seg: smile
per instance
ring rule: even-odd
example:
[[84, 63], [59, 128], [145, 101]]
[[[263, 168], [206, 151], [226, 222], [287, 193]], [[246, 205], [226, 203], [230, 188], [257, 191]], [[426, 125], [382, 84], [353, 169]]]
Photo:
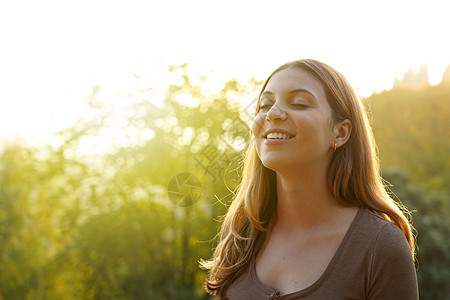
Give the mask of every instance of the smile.
[[292, 133], [286, 130], [279, 128], [273, 128], [264, 132], [263, 136], [261, 137], [263, 138], [267, 141], [268, 140], [288, 140], [296, 136]]
[[266, 139], [284, 139], [284, 140], [292, 138], [294, 136], [284, 133], [277, 133], [273, 132], [268, 134], [267, 133]]
[[265, 146], [266, 145], [281, 145], [287, 143], [293, 138], [295, 137], [295, 135], [285, 130], [278, 128], [279, 129], [274, 128], [274, 129], [267, 130], [262, 137], [263, 137]]

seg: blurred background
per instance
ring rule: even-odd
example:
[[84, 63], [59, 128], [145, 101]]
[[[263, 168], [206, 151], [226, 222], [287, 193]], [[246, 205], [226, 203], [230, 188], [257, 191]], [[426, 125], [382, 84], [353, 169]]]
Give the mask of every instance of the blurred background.
[[252, 119], [255, 101], [263, 80], [278, 66], [290, 60], [312, 58], [328, 63], [346, 76], [362, 98], [369, 112], [379, 151], [383, 173], [387, 186], [412, 212], [418, 245], [417, 266], [421, 299], [443, 299], [450, 295], [450, 202], [450, 51], [448, 11], [445, 1], [259, 1], [24, 1], [0, 2], [0, 299], [208, 299], [202, 287], [206, 274], [198, 265], [198, 260], [211, 258], [221, 220], [239, 182], [243, 154], [250, 140], [249, 125]]

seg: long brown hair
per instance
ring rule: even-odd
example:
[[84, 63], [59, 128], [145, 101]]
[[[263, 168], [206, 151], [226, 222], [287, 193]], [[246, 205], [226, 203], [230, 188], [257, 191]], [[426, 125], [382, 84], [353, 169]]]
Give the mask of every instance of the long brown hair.
[[[257, 104], [257, 112], [259, 107], [261, 94], [272, 76], [283, 69], [292, 68], [297, 68], [305, 71], [320, 81], [325, 91], [327, 100], [331, 109], [334, 122], [339, 122], [349, 118], [352, 124], [352, 132], [348, 141], [334, 152], [328, 170], [328, 186], [335, 199], [346, 206], [360, 206], [369, 208], [395, 224], [402, 230], [410, 246], [413, 257], [415, 245], [411, 225], [406, 216], [410, 216], [406, 208], [392, 199], [387, 192], [381, 178], [375, 143], [364, 106], [355, 92], [344, 76], [328, 65], [312, 59], [306, 59], [287, 63], [275, 70], [264, 83]], [[213, 258], [209, 261], [201, 261], [201, 267], [211, 270], [206, 283], [206, 291], [224, 299], [227, 289], [234, 280], [242, 274], [256, 256], [263, 245], [276, 204], [276, 179], [275, 172], [263, 166], [256, 152], [254, 142], [249, 146], [244, 162], [243, 176], [241, 184], [222, 224], [220, 235], [220, 241], [214, 252]]]

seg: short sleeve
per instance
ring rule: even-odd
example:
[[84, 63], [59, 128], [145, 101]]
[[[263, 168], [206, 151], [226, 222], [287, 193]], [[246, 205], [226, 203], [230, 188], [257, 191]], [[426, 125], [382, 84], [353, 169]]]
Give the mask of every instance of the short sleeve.
[[416, 271], [410, 249], [406, 238], [401, 230], [391, 222], [387, 222], [382, 228], [377, 237], [371, 263], [370, 282], [370, 287], [368, 299], [372, 300], [379, 299], [387, 300], [391, 299], [414, 300], [419, 299]]

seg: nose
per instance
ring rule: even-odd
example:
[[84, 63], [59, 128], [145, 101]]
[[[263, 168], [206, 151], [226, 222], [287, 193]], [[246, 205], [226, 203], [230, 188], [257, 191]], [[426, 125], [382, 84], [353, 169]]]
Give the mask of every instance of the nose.
[[286, 115], [285, 111], [280, 108], [279, 105], [274, 104], [266, 114], [266, 115], [265, 119], [272, 122], [276, 120], [284, 120], [286, 119]]

